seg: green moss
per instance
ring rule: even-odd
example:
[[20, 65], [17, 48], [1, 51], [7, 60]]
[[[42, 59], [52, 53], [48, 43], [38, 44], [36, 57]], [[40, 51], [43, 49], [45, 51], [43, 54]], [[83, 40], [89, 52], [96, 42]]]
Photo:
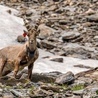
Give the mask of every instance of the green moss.
[[97, 96], [98, 94], [98, 89], [96, 92]]
[[19, 88], [17, 89], [23, 89], [23, 86], [21, 85], [17, 87]]
[[7, 89], [11, 89], [13, 87], [9, 86], [4, 87]]
[[61, 85], [61, 89], [66, 90], [68, 86], [63, 84]]
[[31, 86], [30, 90], [29, 88], [29, 93], [32, 94], [33, 94], [34, 86]]
[[32, 85], [30, 89], [33, 90], [34, 90], [35, 87], [33, 86]]
[[75, 91], [78, 90], [84, 89], [84, 85], [80, 84], [78, 85], [76, 85], [71, 88], [71, 90]]
[[50, 82], [50, 83], [53, 87], [55, 84], [54, 82]]

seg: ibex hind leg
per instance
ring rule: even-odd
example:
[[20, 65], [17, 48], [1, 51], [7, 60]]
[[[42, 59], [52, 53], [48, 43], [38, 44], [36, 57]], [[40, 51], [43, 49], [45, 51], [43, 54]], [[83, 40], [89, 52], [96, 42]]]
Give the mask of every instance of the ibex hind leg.
[[4, 76], [3, 75], [3, 71], [5, 74], [4, 69], [4, 68], [6, 64], [7, 60], [3, 58], [0, 58], [0, 77]]

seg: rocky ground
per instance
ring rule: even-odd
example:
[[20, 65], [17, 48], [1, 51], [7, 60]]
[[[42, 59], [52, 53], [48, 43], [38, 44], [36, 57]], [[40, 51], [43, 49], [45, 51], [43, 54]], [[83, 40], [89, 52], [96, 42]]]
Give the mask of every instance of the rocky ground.
[[1, 80], [0, 81], [0, 98], [97, 98], [98, 96], [98, 78], [96, 78], [98, 75], [98, 70], [97, 68], [88, 71], [79, 73], [75, 75], [71, 72], [68, 72], [64, 74], [61, 73], [56, 71], [55, 72], [45, 73], [37, 74], [39, 73], [33, 73], [32, 80], [32, 82], [31, 83], [28, 79], [27, 81], [27, 70], [22, 71], [22, 76], [20, 80], [11, 79], [6, 76]]
[[[38, 47], [45, 50], [50, 52], [56, 55], [71, 57], [74, 57], [84, 59], [98, 59], [98, 6], [98, 1], [96, 0], [44, 0], [20, 1], [10, 0], [12, 1], [3, 0], [2, 2], [1, 0], [1, 5], [8, 6], [16, 9], [20, 12], [16, 14], [14, 14], [18, 17], [22, 17], [20, 18], [26, 17], [27, 21], [31, 21], [31, 25], [37, 24], [40, 19], [40, 24], [37, 28], [41, 31], [37, 39], [38, 41]], [[10, 80], [7, 78], [2, 79], [1, 81], [0, 88], [1, 86], [0, 92], [0, 96], [4, 98], [57, 98], [97, 98], [98, 96], [98, 82], [97, 84], [98, 78], [97, 79], [98, 73], [98, 69], [93, 67], [88, 71], [82, 72], [75, 75], [71, 72], [69, 72], [65, 74], [63, 74], [59, 72], [43, 73], [39, 74], [38, 73], [34, 73], [32, 78], [32, 82], [30, 82], [26, 79], [27, 75], [26, 70], [23, 74], [21, 80]], [[51, 59], [54, 61], [59, 62], [63, 62], [63, 58], [58, 58], [60, 59]], [[86, 67], [82, 65], [77, 65], [79, 66], [74, 66], [77, 67]], [[8, 10], [8, 13], [11, 14], [11, 10]]]

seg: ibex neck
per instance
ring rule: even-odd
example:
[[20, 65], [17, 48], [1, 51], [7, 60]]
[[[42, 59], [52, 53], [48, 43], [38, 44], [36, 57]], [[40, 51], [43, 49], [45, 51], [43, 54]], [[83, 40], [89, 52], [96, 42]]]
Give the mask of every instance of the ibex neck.
[[36, 49], [32, 51], [28, 48], [30, 47], [26, 47], [26, 50], [28, 57], [32, 58], [34, 56]]

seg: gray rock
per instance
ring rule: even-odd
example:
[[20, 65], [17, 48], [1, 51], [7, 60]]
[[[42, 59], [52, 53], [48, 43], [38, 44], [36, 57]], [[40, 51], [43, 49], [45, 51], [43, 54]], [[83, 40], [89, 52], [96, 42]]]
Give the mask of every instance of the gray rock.
[[20, 35], [17, 37], [17, 41], [20, 42], [25, 42], [26, 40], [26, 38], [24, 36]]
[[68, 72], [65, 74], [63, 74], [57, 77], [55, 81], [55, 83], [60, 84], [69, 84], [74, 82], [75, 78], [73, 73], [72, 72]]
[[47, 82], [45, 83], [50, 82], [54, 82], [55, 81], [55, 77], [53, 77], [53, 76], [48, 74], [48, 75], [43, 73], [43, 74], [34, 73], [32, 76], [32, 81], [35, 82], [42, 81], [43, 82]]
[[92, 15], [87, 17], [87, 21], [92, 22], [98, 22], [98, 15]]
[[61, 88], [61, 87], [54, 85], [55, 86], [51, 85], [43, 85], [42, 84], [41, 89], [48, 90], [46, 91], [50, 90], [54, 92], [59, 92]]
[[55, 30], [49, 27], [44, 24], [40, 24], [42, 25], [39, 25], [38, 29], [40, 30], [39, 39], [41, 37], [42, 38], [46, 38], [53, 34], [54, 34]]
[[65, 95], [67, 96], [65, 97], [72, 97], [73, 96], [73, 92], [71, 90], [67, 90], [69, 91], [66, 91]]
[[76, 43], [68, 43], [67, 45], [63, 46], [63, 50], [64, 50], [66, 55], [69, 56], [80, 58], [85, 59], [89, 58], [93, 58], [93, 56], [95, 56], [97, 52], [95, 49], [96, 48], [86, 46], [82, 46]]
[[63, 62], [63, 58], [53, 58], [49, 60], [53, 61], [58, 62], [64, 63]]
[[83, 96], [83, 89], [81, 90], [73, 91], [73, 94]]
[[71, 96], [73, 97], [69, 97], [72, 98], [84, 98], [82, 96], [76, 95]]
[[80, 35], [80, 33], [76, 32], [65, 32], [63, 36], [62, 34], [62, 39], [63, 41], [67, 41], [74, 40], [74, 39], [79, 37]]
[[90, 8], [84, 13], [90, 15], [95, 14], [95, 11]]
[[28, 97], [27, 93], [26, 95], [26, 90], [22, 89], [23, 90], [17, 89], [10, 89], [10, 92], [16, 96], [19, 97]]
[[74, 65], [74, 67], [85, 68], [89, 69], [93, 69], [93, 67], [87, 66], [80, 64], [76, 65]]
[[14, 98], [14, 96], [12, 95], [5, 95], [1, 98]]
[[29, 17], [33, 14], [32, 11], [28, 10], [27, 12], [26, 10], [26, 16]]
[[91, 85], [84, 89], [83, 94], [83, 98], [88, 97], [86, 96], [90, 96], [90, 98], [95, 97], [93, 98], [97, 98], [98, 96], [98, 84], [95, 84]]
[[98, 36], [95, 36], [94, 39], [94, 41], [98, 42]]
[[56, 93], [56, 95], [55, 93], [53, 97], [56, 98], [66, 98], [65, 94], [61, 93]]
[[57, 45], [51, 42], [46, 40], [42, 40], [41, 43], [42, 48], [45, 48], [50, 50], [51, 49], [55, 48], [56, 46]]
[[41, 4], [45, 2], [45, 0], [39, 0], [37, 1]]

